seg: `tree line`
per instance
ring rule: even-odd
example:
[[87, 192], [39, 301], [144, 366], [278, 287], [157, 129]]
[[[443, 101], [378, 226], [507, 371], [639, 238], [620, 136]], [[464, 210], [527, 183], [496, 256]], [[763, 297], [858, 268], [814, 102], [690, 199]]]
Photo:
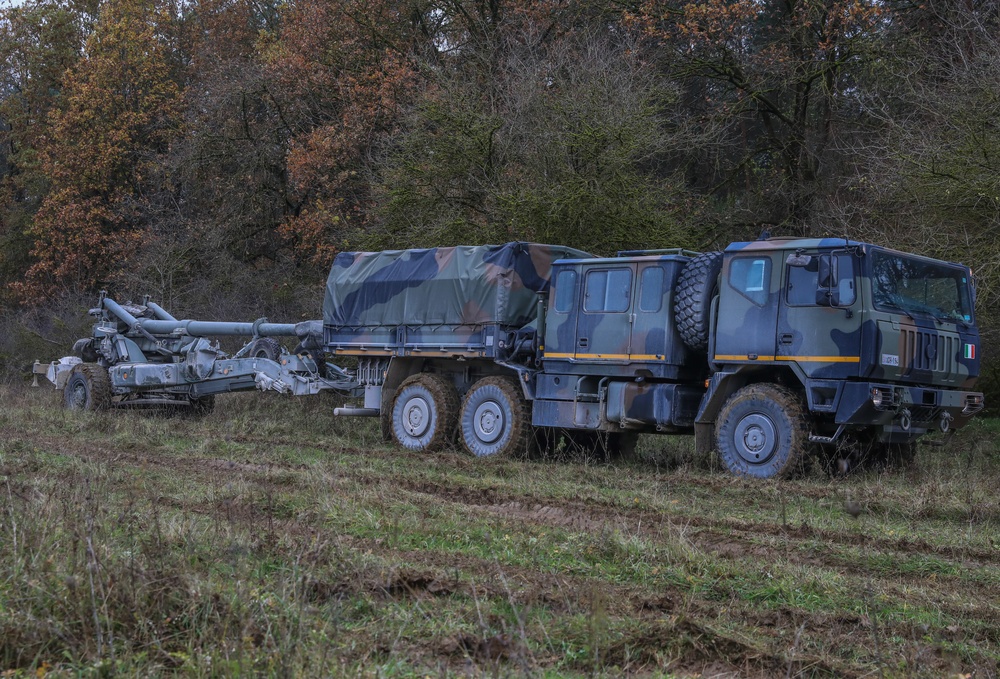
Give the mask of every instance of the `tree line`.
[[643, 247], [709, 248], [760, 234], [846, 236], [970, 264], [977, 274], [980, 316], [991, 342], [995, 336], [1000, 224], [1000, 45], [1000, 4], [984, 0], [29, 0], [0, 13], [0, 310], [7, 316], [101, 288], [151, 293], [161, 299], [211, 310], [210, 300], [280, 309], [315, 291], [337, 251], [526, 240], [569, 244], [598, 254]]

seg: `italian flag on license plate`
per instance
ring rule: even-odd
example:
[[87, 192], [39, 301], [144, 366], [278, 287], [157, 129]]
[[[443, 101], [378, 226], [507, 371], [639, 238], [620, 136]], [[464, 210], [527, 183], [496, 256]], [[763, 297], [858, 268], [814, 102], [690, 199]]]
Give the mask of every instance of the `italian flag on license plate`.
[[974, 359], [976, 356], [976, 348], [974, 344], [964, 344], [964, 359]]

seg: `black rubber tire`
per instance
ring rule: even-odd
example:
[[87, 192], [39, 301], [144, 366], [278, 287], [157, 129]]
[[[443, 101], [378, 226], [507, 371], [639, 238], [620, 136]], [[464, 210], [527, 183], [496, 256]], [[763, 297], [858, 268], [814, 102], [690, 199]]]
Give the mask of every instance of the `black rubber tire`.
[[524, 397], [520, 386], [515, 379], [501, 376], [490, 376], [477, 381], [465, 395], [459, 420], [459, 430], [463, 446], [474, 456], [481, 457], [497, 455], [508, 456], [530, 456], [534, 449], [534, 432], [531, 422], [530, 406]]
[[693, 351], [704, 352], [708, 346], [710, 330], [710, 316], [712, 300], [718, 288], [718, 278], [722, 268], [723, 256], [722, 252], [710, 252], [699, 255], [688, 262], [678, 279], [675, 291], [674, 312], [674, 319], [677, 330], [686, 346]]
[[753, 384], [742, 388], [730, 397], [721, 409], [717, 422], [717, 448], [721, 464], [734, 475], [761, 478], [788, 478], [801, 473], [811, 445], [806, 420], [806, 409], [800, 395], [790, 389], [772, 384]]
[[65, 408], [72, 410], [96, 411], [108, 409], [111, 404], [112, 397], [110, 380], [107, 369], [95, 363], [80, 363], [74, 367], [67, 381], [63, 391], [63, 403]]
[[392, 436], [398, 443], [409, 450], [438, 451], [453, 441], [458, 417], [459, 403], [457, 392], [453, 384], [442, 376], [434, 374], [418, 374], [405, 379], [396, 392], [391, 413]]
[[275, 339], [268, 337], [260, 337], [252, 342], [247, 352], [248, 358], [263, 358], [278, 362], [282, 352], [280, 343]]
[[193, 416], [200, 417], [206, 416], [212, 413], [215, 407], [215, 395], [208, 395], [189, 399], [190, 407], [189, 413]]

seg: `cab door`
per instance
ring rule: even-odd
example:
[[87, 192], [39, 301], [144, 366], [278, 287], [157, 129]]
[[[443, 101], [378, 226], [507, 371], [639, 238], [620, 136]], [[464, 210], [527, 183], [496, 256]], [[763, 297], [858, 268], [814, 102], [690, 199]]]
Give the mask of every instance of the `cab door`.
[[781, 268], [779, 262], [783, 253], [779, 251], [753, 251], [748, 249], [726, 254], [720, 281], [719, 304], [716, 323], [714, 358], [715, 363], [774, 362], [776, 330], [779, 302]]
[[556, 264], [553, 268], [553, 272], [545, 323], [543, 347], [545, 357], [550, 360], [567, 360], [575, 358], [577, 338], [577, 328], [580, 309], [579, 290], [581, 276], [580, 265], [570, 264]]
[[583, 268], [583, 292], [581, 310], [578, 318], [575, 348], [575, 357], [579, 359], [627, 361], [631, 350], [632, 297], [636, 282], [636, 265], [632, 263], [607, 261]]
[[861, 325], [863, 310], [858, 291], [858, 259], [847, 251], [827, 251], [802, 252], [808, 256], [808, 263], [800, 264], [784, 263], [784, 288], [777, 332], [776, 360], [798, 364], [806, 376], [813, 378], [843, 378], [858, 375], [861, 350]]

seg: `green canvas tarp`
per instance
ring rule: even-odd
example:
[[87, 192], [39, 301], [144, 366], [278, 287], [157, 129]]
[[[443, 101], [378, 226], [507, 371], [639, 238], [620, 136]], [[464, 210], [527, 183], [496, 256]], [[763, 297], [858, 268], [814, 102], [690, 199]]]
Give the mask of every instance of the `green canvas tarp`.
[[470, 324], [496, 323], [508, 326], [520, 326], [534, 318], [537, 292], [547, 289], [553, 260], [565, 258], [590, 258], [588, 253], [568, 247], [519, 242], [495, 246], [466, 246], [375, 252], [340, 253], [335, 259], [327, 282], [324, 303], [324, 323], [328, 326], [360, 326]]

